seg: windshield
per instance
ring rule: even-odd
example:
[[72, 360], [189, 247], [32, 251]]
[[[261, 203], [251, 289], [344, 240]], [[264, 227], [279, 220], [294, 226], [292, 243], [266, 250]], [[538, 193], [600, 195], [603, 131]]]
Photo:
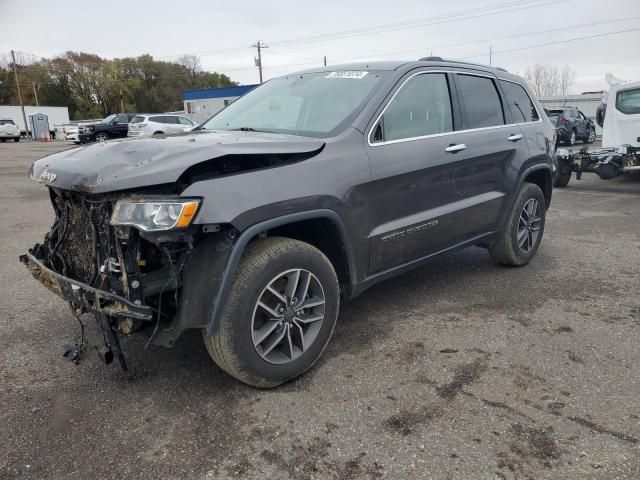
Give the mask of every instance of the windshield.
[[106, 124], [111, 123], [111, 121], [115, 119], [117, 115], [115, 114], [113, 114], [103, 119], [100, 123]]
[[234, 102], [203, 124], [201, 128], [208, 130], [241, 130], [271, 132], [322, 138], [336, 135], [347, 127], [356, 117], [370, 96], [387, 72], [363, 71], [339, 71], [293, 75], [272, 80], [251, 91]]

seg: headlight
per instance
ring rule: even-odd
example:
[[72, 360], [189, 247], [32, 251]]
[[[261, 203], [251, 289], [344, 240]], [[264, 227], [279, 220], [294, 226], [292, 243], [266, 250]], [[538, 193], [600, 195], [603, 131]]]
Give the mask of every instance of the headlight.
[[174, 200], [143, 200], [137, 201], [119, 200], [116, 204], [110, 221], [111, 225], [126, 226], [132, 226], [144, 231], [161, 231], [182, 228], [189, 226], [197, 211], [200, 201], [192, 199], [178, 199]]
[[92, 131], [95, 130], [95, 126], [91, 125], [90, 125], [86, 127], [85, 127], [88, 131]]

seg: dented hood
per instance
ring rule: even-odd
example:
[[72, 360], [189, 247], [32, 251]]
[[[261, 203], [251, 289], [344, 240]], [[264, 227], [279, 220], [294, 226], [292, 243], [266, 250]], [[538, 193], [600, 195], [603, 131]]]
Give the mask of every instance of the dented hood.
[[68, 150], [48, 156], [34, 162], [29, 175], [32, 180], [63, 189], [97, 193], [116, 191], [175, 182], [187, 168], [203, 162], [231, 155], [237, 156], [263, 154], [312, 154], [322, 149], [324, 142], [319, 139], [286, 135], [254, 132], [224, 131], [209, 132], [200, 131], [184, 135], [153, 138], [116, 140]]

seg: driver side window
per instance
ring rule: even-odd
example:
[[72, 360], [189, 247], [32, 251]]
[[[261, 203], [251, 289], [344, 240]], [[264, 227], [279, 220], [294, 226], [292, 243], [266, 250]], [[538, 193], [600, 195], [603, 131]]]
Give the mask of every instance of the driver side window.
[[413, 138], [453, 131], [452, 109], [447, 78], [444, 73], [426, 73], [417, 75], [406, 82], [398, 91], [386, 108], [378, 124], [374, 129], [372, 142], [390, 141]]

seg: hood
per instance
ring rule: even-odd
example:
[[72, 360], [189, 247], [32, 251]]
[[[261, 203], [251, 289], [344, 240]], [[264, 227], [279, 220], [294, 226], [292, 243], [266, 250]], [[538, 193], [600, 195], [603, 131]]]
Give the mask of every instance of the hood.
[[186, 170], [199, 164], [215, 162], [232, 156], [242, 163], [242, 157], [253, 158], [258, 155], [314, 154], [323, 148], [324, 142], [319, 139], [287, 135], [250, 132], [224, 131], [208, 132], [201, 131], [182, 135], [153, 138], [129, 139], [93, 144], [89, 146], [71, 149], [48, 156], [34, 162], [30, 172], [31, 179], [57, 188], [95, 193], [101, 193], [176, 182]]

